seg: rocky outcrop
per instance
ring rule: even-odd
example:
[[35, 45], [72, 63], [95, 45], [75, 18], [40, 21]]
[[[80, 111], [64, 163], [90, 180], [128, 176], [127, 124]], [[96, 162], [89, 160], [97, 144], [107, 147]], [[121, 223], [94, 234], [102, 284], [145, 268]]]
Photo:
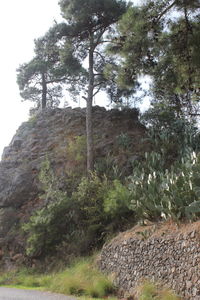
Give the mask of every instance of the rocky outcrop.
[[136, 228], [129, 232], [124, 233], [117, 237], [108, 244], [103, 247], [99, 261], [100, 269], [104, 272], [112, 274], [116, 285], [126, 294], [134, 295], [138, 285], [142, 280], [147, 279], [161, 283], [171, 288], [178, 294], [188, 300], [200, 300], [200, 222], [192, 224], [183, 225], [179, 228], [174, 225], [166, 225], [156, 229], [152, 226]]
[[[68, 154], [68, 148], [70, 141], [76, 137], [85, 135], [85, 109], [78, 108], [74, 109], [68, 108], [62, 109], [46, 110], [41, 112], [36, 116], [32, 117], [28, 122], [22, 124], [13, 138], [9, 146], [5, 148], [0, 165], [0, 239], [1, 255], [8, 257], [14, 257], [23, 252], [24, 241], [22, 237], [19, 233], [21, 224], [27, 220], [35, 209], [43, 205], [40, 196], [42, 189], [38, 177], [41, 167], [42, 162], [48, 157], [51, 163], [51, 167], [60, 180], [65, 176], [69, 175], [73, 167], [77, 167], [76, 162], [71, 159]], [[123, 164], [127, 164], [129, 160], [138, 158], [144, 150], [142, 139], [145, 134], [145, 128], [138, 121], [138, 113], [135, 109], [122, 111], [114, 110], [106, 111], [106, 108], [94, 107], [94, 122], [95, 154], [96, 158], [104, 158], [108, 154], [114, 158], [118, 158]], [[129, 138], [130, 142], [129, 153], [123, 150], [119, 151], [119, 144], [116, 138], [121, 134], [126, 134]]]

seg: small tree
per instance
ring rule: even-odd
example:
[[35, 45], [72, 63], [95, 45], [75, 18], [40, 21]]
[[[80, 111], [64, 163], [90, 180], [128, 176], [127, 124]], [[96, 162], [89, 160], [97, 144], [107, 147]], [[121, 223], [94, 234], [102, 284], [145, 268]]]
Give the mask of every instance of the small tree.
[[[71, 70], [67, 66], [60, 58], [60, 46], [56, 44], [56, 37], [53, 31], [48, 31], [50, 32], [40, 39], [35, 40], [35, 56], [32, 60], [27, 63], [21, 65], [17, 70], [17, 82], [19, 86], [20, 92], [21, 97], [25, 100], [30, 100], [36, 103], [36, 107], [44, 109], [48, 106], [50, 107], [54, 107], [59, 105], [60, 98], [62, 97], [62, 86], [68, 79], [72, 80], [72, 77], [77, 77], [77, 72], [73, 72], [73, 75], [70, 74]], [[68, 53], [69, 58], [70, 62], [76, 66], [76, 71], [80, 67], [76, 60]]]

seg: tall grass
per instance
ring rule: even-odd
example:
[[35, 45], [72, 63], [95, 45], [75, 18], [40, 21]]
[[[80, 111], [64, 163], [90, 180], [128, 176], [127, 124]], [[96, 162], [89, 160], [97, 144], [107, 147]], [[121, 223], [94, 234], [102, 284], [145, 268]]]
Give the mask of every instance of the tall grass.
[[102, 298], [107, 296], [113, 294], [115, 290], [110, 280], [96, 269], [94, 265], [92, 259], [83, 259], [78, 261], [68, 268], [61, 272], [53, 273], [49, 275], [44, 275], [38, 274], [29, 270], [25, 269], [0, 275], [0, 285], [12, 285], [25, 288], [37, 288], [63, 294], [70, 295], [85, 296], [95, 298]]
[[93, 297], [104, 297], [109, 294], [111, 294], [114, 290], [112, 283], [93, 266], [90, 260], [81, 260], [70, 268], [64, 271], [57, 276], [53, 277], [52, 280], [50, 289], [57, 292], [67, 294], [83, 295], [87, 295]]
[[138, 289], [138, 300], [182, 300], [171, 291], [169, 289], [163, 288], [151, 282], [147, 281], [145, 281]]
[[[112, 299], [111, 298], [115, 293], [115, 289], [110, 280], [96, 269], [93, 262], [93, 259], [83, 259], [79, 260], [71, 266], [63, 271], [50, 274], [50, 275], [39, 274], [28, 269], [0, 274], [0, 285], [12, 286], [27, 289], [31, 288], [45, 290], [62, 294], [79, 296], [81, 300], [92, 300], [92, 298], [100, 299], [105, 298], [111, 300], [116, 300], [116, 298]], [[172, 291], [160, 287], [160, 286], [148, 281], [146, 281], [138, 287], [137, 297], [133, 299], [142, 300], [181, 300]]]

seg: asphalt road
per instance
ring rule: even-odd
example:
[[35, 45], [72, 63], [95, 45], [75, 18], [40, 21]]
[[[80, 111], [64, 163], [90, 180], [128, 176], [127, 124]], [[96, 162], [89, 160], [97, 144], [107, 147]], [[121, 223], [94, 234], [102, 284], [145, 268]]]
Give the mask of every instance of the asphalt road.
[[48, 292], [44, 292], [31, 290], [23, 290], [11, 288], [8, 288], [0, 287], [0, 300], [75, 300], [75, 298], [67, 296], [57, 294], [53, 294]]

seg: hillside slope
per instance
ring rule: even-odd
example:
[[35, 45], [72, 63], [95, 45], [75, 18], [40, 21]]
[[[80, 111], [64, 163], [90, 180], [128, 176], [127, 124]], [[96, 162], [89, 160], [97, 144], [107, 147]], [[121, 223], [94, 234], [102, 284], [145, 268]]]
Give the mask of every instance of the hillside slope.
[[[73, 109], [69, 108], [61, 109], [56, 108], [52, 110], [46, 109], [20, 126], [12, 140], [9, 146], [5, 148], [0, 165], [0, 242], [2, 263], [6, 260], [9, 264], [18, 260], [22, 259], [24, 251], [24, 238], [21, 232], [21, 225], [28, 221], [34, 210], [44, 206], [44, 199], [40, 196], [43, 192], [41, 183], [39, 177], [42, 163], [48, 158], [55, 176], [59, 179], [60, 189], [65, 189], [65, 179], [70, 177], [72, 173], [78, 176], [83, 175], [85, 171], [85, 109]], [[103, 170], [105, 166], [112, 168], [112, 164], [117, 160], [121, 170], [125, 173], [131, 172], [131, 161], [139, 158], [145, 150], [143, 138], [145, 137], [146, 131], [145, 127], [139, 123], [137, 110], [128, 110], [120, 111], [116, 110], [106, 111], [105, 108], [98, 107], [94, 107], [94, 128], [95, 150], [95, 157], [98, 168]], [[127, 142], [128, 137], [128, 152], [123, 143]], [[77, 146], [81, 152], [77, 154]], [[80, 140], [76, 137], [82, 137]]]

